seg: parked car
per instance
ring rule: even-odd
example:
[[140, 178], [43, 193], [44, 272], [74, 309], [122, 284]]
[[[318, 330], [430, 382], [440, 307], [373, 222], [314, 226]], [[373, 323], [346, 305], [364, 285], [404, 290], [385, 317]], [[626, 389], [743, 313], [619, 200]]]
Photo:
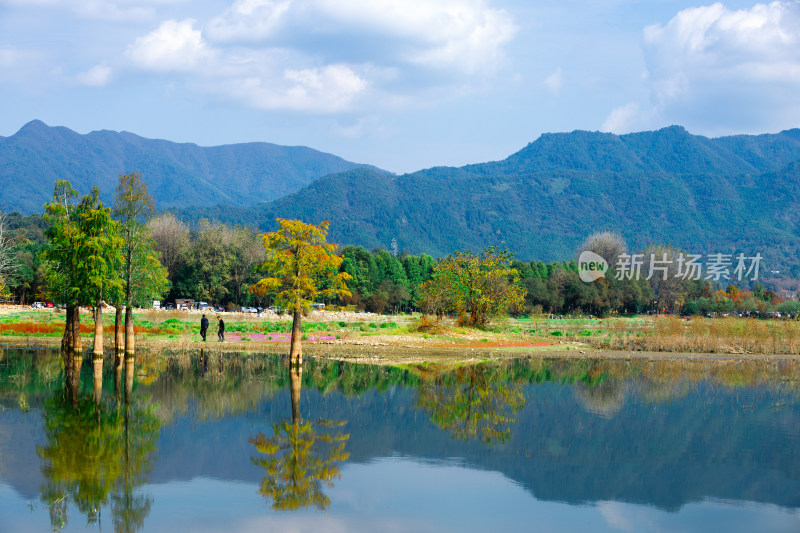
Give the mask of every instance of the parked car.
[[45, 307], [45, 303], [43, 302], [34, 302], [31, 306], [31, 308], [37, 309], [39, 308], [43, 308]]
[[45, 307], [48, 308], [54, 308], [54, 303], [50, 301], [46, 301], [48, 302], [45, 302]]

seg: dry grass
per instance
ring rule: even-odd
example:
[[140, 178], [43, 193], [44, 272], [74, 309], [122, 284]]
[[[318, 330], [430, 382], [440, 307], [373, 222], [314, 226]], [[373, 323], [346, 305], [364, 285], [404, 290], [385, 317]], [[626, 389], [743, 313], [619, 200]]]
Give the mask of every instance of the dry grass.
[[611, 324], [608, 330], [609, 335], [594, 338], [590, 342], [598, 347], [647, 351], [668, 352], [747, 354], [800, 354], [800, 321], [761, 320], [740, 318], [696, 318], [689, 320], [672, 317], [658, 317], [643, 324], [634, 325], [617, 322]]
[[416, 322], [412, 324], [411, 329], [418, 332], [432, 334], [440, 334], [448, 332], [450, 329], [444, 323], [429, 315], [423, 315]]

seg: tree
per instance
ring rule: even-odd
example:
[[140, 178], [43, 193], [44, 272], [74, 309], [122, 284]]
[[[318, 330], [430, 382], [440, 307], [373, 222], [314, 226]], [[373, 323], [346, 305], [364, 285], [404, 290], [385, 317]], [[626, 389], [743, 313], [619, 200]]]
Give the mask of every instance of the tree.
[[[125, 293], [124, 297], [125, 311], [125, 334], [124, 347], [126, 354], [133, 355], [135, 346], [132, 309], [136, 287], [145, 285], [159, 278], [158, 274], [144, 270], [150, 268], [156, 269], [160, 267], [145, 225], [146, 221], [151, 217], [155, 210], [152, 198], [149, 194], [139, 171], [120, 175], [114, 205], [114, 217], [121, 222], [121, 234], [124, 240], [123, 250], [125, 258], [124, 271]], [[120, 351], [121, 325], [121, 302], [117, 302], [117, 311], [115, 319], [116, 345], [117, 351]]]
[[627, 253], [627, 245], [623, 237], [618, 233], [607, 231], [592, 234], [585, 240], [579, 248], [578, 253], [585, 251], [591, 251], [604, 258], [611, 269], [616, 265], [618, 258], [621, 254]]
[[154, 248], [159, 254], [160, 262], [167, 270], [169, 280], [174, 283], [176, 272], [179, 262], [190, 247], [190, 229], [172, 214], [168, 213], [152, 218], [147, 224], [151, 236], [155, 243]]
[[267, 260], [260, 266], [260, 270], [271, 275], [258, 281], [251, 289], [254, 293], [261, 294], [276, 293], [276, 304], [292, 310], [293, 318], [290, 357], [293, 364], [302, 364], [301, 337], [301, 323], [303, 311], [307, 311], [317, 297], [338, 297], [351, 295], [346, 283], [351, 277], [348, 273], [338, 271], [343, 258], [334, 253], [336, 244], [325, 243], [329, 222], [325, 221], [318, 225], [307, 224], [297, 220], [278, 219], [280, 230], [262, 235], [263, 243], [267, 251]]
[[94, 365], [102, 368], [103, 356], [103, 334], [102, 311], [104, 300], [119, 301], [122, 294], [123, 284], [120, 276], [124, 259], [121, 253], [122, 241], [119, 232], [119, 223], [111, 219], [111, 209], [104, 207], [99, 198], [99, 188], [93, 187], [91, 195], [84, 196], [76, 210], [80, 236], [78, 247], [74, 252], [78, 257], [78, 273], [77, 281], [81, 288], [81, 303], [89, 302], [95, 310], [93, 315], [95, 326], [93, 356]]
[[231, 293], [236, 304], [241, 306], [244, 297], [250, 284], [255, 281], [254, 276], [256, 266], [264, 262], [266, 258], [264, 247], [256, 233], [245, 227], [238, 226], [231, 229], [229, 243], [233, 257], [232, 266], [230, 270]]
[[0, 295], [5, 293], [9, 284], [9, 278], [15, 269], [15, 257], [13, 253], [12, 243], [9, 237], [6, 222], [6, 216], [0, 211]]
[[518, 284], [519, 273], [511, 267], [511, 252], [489, 248], [479, 255], [463, 252], [447, 257], [434, 267], [433, 279], [422, 286], [421, 291], [423, 300], [437, 294], [437, 298], [444, 296], [446, 310], [459, 316], [459, 323], [477, 327], [485, 327], [491, 318], [515, 309], [522, 308], [524, 304], [525, 288]]
[[55, 183], [53, 197], [50, 203], [46, 204], [43, 218], [49, 226], [45, 233], [49, 242], [42, 255], [53, 265], [50, 278], [66, 308], [65, 330], [62, 339], [62, 351], [67, 369], [73, 365], [68, 354], [82, 354], [82, 346], [80, 338], [80, 307], [81, 287], [79, 283], [79, 258], [76, 252], [81, 244], [80, 230], [75, 215], [76, 208], [75, 200], [79, 195], [68, 181], [59, 180]]

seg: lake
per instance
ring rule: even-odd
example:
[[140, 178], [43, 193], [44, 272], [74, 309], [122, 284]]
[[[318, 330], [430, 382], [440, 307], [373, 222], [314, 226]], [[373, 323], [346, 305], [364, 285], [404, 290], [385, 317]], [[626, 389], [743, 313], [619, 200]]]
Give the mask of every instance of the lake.
[[307, 358], [301, 371], [291, 370], [282, 356], [213, 352], [140, 355], [117, 381], [111, 357], [96, 377], [89, 356], [74, 379], [65, 378], [61, 356], [54, 350], [0, 349], [0, 531], [415, 531], [651, 531], [800, 532], [800, 361], [524, 359], [468, 365], [417, 365], [395, 368]]

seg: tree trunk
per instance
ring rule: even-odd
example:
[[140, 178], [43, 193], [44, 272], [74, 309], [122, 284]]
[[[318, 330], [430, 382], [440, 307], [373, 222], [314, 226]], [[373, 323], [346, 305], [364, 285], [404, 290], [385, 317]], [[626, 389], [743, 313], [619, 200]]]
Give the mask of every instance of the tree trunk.
[[302, 366], [301, 331], [302, 310], [299, 303], [297, 303], [293, 312], [293, 320], [290, 353], [290, 364], [296, 366]]
[[67, 359], [72, 352], [73, 344], [73, 330], [72, 321], [74, 317], [73, 309], [73, 305], [67, 305], [65, 313], [65, 328], [62, 340], [61, 347], [62, 355], [66, 364]]
[[83, 350], [81, 337], [80, 326], [80, 306], [76, 304], [73, 308], [72, 330], [73, 350], [77, 357], [82, 357]]
[[[124, 351], [124, 339], [123, 316], [123, 312], [121, 304], [117, 304], [115, 315], [115, 351], [118, 355]], [[120, 358], [120, 366], [122, 364]]]
[[125, 353], [127, 357], [133, 356], [135, 349], [134, 327], [133, 320], [132, 309], [130, 305], [127, 305], [125, 312]]
[[94, 330], [93, 357], [93, 361], [100, 360], [100, 367], [102, 372], [103, 348], [103, 323], [102, 302], [99, 301], [95, 304], [93, 316], [95, 329]]

